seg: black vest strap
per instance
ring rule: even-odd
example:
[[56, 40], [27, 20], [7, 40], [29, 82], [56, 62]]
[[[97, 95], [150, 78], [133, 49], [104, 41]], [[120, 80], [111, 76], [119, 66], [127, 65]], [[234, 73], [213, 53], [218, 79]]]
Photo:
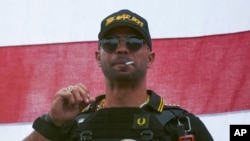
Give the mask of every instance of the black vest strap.
[[163, 110], [160, 114], [156, 114], [156, 116], [160, 122], [163, 126], [171, 120], [177, 117], [183, 113], [183, 110], [177, 109], [170, 109], [168, 110], [167, 109]]

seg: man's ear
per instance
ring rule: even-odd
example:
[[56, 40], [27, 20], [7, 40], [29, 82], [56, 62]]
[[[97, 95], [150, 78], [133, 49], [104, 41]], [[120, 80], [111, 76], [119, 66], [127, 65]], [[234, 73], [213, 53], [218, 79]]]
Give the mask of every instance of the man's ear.
[[152, 67], [151, 66], [154, 62], [155, 57], [155, 53], [154, 52], [150, 52], [148, 58], [148, 68]]
[[98, 51], [95, 51], [96, 63], [97, 61], [99, 68], [101, 66], [100, 59], [100, 50], [96, 50]]

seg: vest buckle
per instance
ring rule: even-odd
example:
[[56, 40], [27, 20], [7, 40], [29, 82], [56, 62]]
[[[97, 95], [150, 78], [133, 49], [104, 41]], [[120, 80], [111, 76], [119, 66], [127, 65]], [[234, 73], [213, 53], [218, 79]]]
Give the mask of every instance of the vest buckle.
[[80, 133], [80, 140], [83, 141], [90, 141], [92, 138], [92, 134], [91, 130], [86, 130]]
[[153, 132], [150, 130], [145, 130], [140, 133], [141, 137], [141, 140], [144, 141], [151, 141], [153, 138]]

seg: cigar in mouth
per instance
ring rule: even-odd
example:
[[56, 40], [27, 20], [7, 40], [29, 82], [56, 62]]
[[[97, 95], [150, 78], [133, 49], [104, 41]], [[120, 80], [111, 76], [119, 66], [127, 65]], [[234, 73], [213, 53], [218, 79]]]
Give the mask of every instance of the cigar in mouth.
[[134, 63], [134, 61], [128, 61], [124, 64], [129, 65], [130, 65]]

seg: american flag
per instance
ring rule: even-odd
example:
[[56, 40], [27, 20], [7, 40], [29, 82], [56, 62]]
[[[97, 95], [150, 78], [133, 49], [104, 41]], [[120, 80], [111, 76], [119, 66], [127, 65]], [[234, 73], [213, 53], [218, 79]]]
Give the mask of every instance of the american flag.
[[44, 0], [32, 1], [26, 0], [20, 1], [16, 0], [0, 1], [0, 100], [0, 132], [1, 140], [15, 141], [24, 139], [32, 130], [32, 122], [39, 116], [48, 110], [54, 94], [60, 88], [81, 82], [89, 88], [91, 95], [96, 96], [104, 93], [104, 78], [95, 60], [94, 53], [98, 45], [98, 35], [101, 20], [108, 15], [121, 9], [128, 9], [141, 15], [147, 19], [153, 42], [153, 50], [156, 54], [156, 60], [148, 72], [148, 88], [163, 96], [167, 104], [177, 104], [200, 117], [216, 141], [224, 141], [229, 140], [229, 124], [250, 124], [250, 30], [250, 1], [246, 0], [229, 1], [225, 0], [198, 0], [180, 1], [160, 0], [136, 1], [130, 0], [119, 2], [114, 0], [106, 1], [94, 0], [90, 1], [70, 0]]

